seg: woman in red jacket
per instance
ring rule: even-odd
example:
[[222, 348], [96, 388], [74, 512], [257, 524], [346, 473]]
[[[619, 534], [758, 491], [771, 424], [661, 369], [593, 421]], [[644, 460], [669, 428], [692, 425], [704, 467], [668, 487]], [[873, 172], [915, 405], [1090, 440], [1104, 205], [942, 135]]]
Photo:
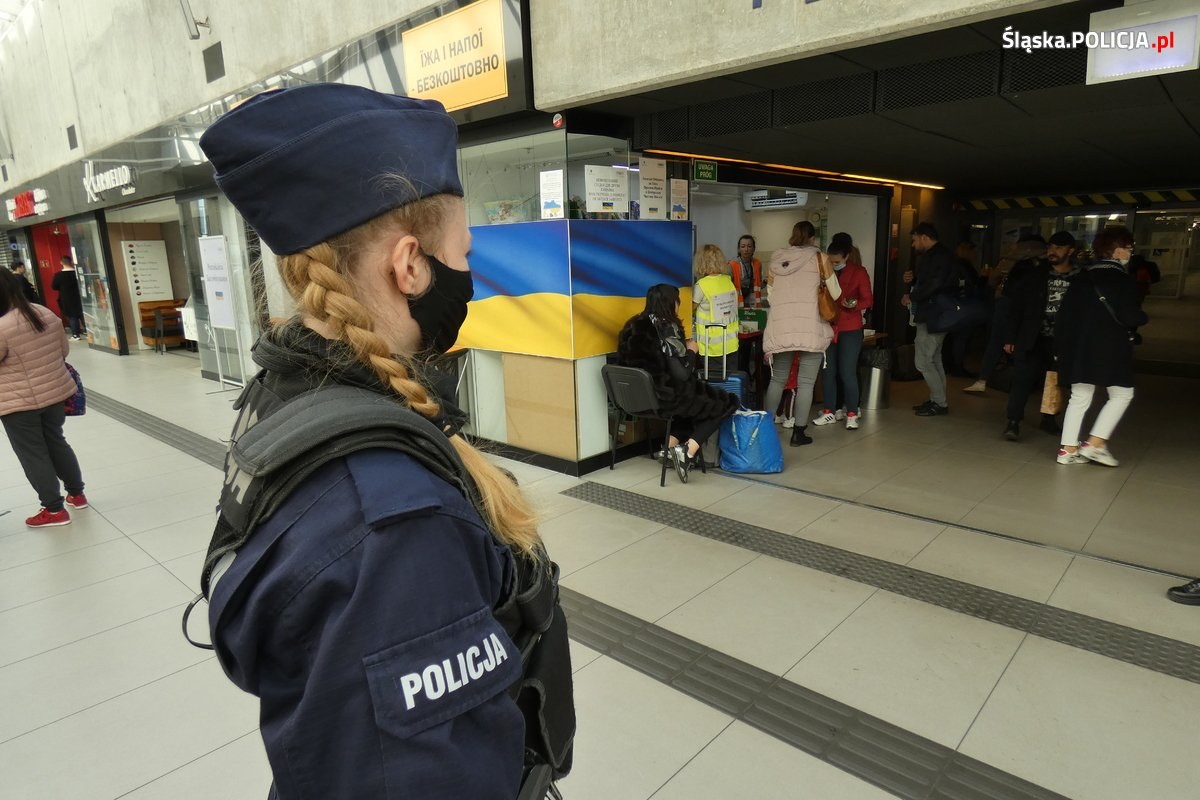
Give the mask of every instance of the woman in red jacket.
[[859, 402], [860, 390], [857, 374], [857, 364], [863, 345], [863, 313], [873, 306], [873, 295], [867, 270], [860, 264], [850, 262], [853, 245], [840, 240], [828, 247], [828, 255], [835, 270], [842, 293], [839, 301], [840, 313], [834, 324], [834, 339], [826, 351], [823, 372], [823, 390], [826, 406], [822, 415], [812, 421], [818, 426], [831, 424], [842, 419], [842, 409], [833, 410], [837, 398], [838, 380], [842, 382], [846, 427], [847, 431], [859, 428]]
[[32, 305], [26, 300], [17, 278], [6, 270], [0, 270], [0, 421], [29, 482], [38, 494], [42, 507], [38, 514], [26, 519], [26, 525], [35, 528], [68, 525], [72, 520], [65, 508], [61, 488], [66, 487], [65, 504], [77, 509], [88, 507], [80, 467], [74, 452], [64, 437], [65, 401], [75, 394], [76, 386], [64, 363], [69, 345], [60, 322], [53, 312], [40, 305]]

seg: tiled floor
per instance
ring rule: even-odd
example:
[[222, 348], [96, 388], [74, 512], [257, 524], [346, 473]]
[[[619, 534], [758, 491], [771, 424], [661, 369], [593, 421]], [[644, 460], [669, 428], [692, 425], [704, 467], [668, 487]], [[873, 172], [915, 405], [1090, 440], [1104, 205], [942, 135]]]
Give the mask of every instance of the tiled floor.
[[815, 445], [785, 450], [786, 470], [778, 475], [760, 477], [764, 481], [813, 493], [906, 512], [928, 518], [1142, 565], [1177, 574], [1200, 573], [1200, 537], [1186, 510], [1198, 507], [1200, 423], [1193, 413], [1195, 381], [1148, 375], [1139, 377], [1136, 399], [1114, 435], [1111, 448], [1122, 464], [1115, 470], [1089, 465], [1067, 468], [1053, 462], [1059, 439], [1039, 430], [1036, 403], [1030, 402], [1019, 443], [1002, 440], [1007, 395], [991, 390], [983, 397], [960, 392], [967, 380], [950, 379], [950, 417], [916, 419], [908, 408], [927, 397], [924, 382], [893, 383], [890, 409], [865, 413], [861, 429], [852, 433], [839, 425], [808, 428]]
[[[1200, 782], [1200, 764], [1186, 736], [1200, 703], [1200, 685], [1053, 642], [846, 579], [560, 495], [580, 480], [508, 461], [542, 513], [544, 537], [570, 589], [1062, 795], [1097, 800], [1184, 796]], [[232, 688], [209, 653], [188, 646], [178, 630], [181, 608], [193, 595], [220, 482], [216, 469], [95, 411], [67, 425], [84, 467], [92, 508], [77, 513], [71, 527], [35, 532], [22, 526], [32, 495], [10, 453], [0, 456], [0, 553], [0, 796], [17, 800], [172, 800], [265, 798], [269, 775], [257, 734], [255, 700]], [[895, 385], [892, 411], [871, 414], [858, 433], [820, 428], [816, 447], [788, 450], [788, 470], [755, 481], [714, 473], [659, 488], [657, 464], [638, 458], [586, 479], [965, 582], [1200, 646], [1200, 610], [1169, 604], [1162, 595], [1173, 577], [1105, 562], [1073, 551], [1139, 561], [1179, 572], [1200, 572], [1200, 532], [1194, 519], [1200, 429], [1184, 414], [1170, 433], [1151, 425], [1155, 410], [1173, 408], [1188, 385], [1150, 380], [1113, 444], [1123, 467], [1062, 469], [1049, 462], [1054, 441], [1034, 429], [1017, 445], [998, 440], [999, 397], [957, 398], [951, 418], [918, 421], [902, 410], [918, 399], [914, 385]], [[573, 642], [579, 724], [575, 772], [561, 785], [567, 798], [675, 800], [685, 798], [884, 798], [889, 793], [595, 650]], [[90, 387], [215, 440], [228, 434], [231, 395], [196, 377], [195, 362], [173, 356], [118, 358], [82, 350], [71, 355]], [[985, 535], [971, 528], [992, 530], [1052, 547]]]

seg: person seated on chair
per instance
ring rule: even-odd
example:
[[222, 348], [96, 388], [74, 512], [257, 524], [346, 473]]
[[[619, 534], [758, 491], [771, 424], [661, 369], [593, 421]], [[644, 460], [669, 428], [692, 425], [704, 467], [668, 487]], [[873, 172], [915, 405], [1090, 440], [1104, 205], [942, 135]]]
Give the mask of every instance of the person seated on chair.
[[619, 365], [646, 370], [653, 378], [661, 416], [672, 418], [668, 453], [682, 482], [687, 482], [689, 471], [696, 465], [702, 443], [717, 430], [721, 422], [736, 411], [738, 404], [736, 397], [703, 382], [697, 374], [696, 343], [685, 338], [678, 312], [680, 301], [679, 288], [666, 284], [657, 284], [647, 290], [645, 310], [627, 321], [619, 334], [618, 361]]

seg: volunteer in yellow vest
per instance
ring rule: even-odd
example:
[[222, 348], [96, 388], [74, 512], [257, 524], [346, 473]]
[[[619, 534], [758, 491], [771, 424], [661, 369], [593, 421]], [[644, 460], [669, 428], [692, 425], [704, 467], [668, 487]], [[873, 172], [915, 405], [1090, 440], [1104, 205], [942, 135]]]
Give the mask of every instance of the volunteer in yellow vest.
[[738, 308], [763, 308], [763, 293], [762, 268], [759, 259], [755, 258], [756, 244], [754, 237], [747, 233], [738, 239], [738, 258], [730, 261], [729, 265], [733, 282], [738, 295]]
[[694, 259], [694, 272], [696, 282], [693, 293], [693, 302], [695, 309], [695, 321], [693, 333], [701, 365], [708, 364], [709, 375], [719, 379], [736, 368], [734, 363], [721, 364], [725, 358], [738, 352], [738, 335], [737, 292], [729, 273], [730, 269], [720, 248], [712, 243], [701, 246]]

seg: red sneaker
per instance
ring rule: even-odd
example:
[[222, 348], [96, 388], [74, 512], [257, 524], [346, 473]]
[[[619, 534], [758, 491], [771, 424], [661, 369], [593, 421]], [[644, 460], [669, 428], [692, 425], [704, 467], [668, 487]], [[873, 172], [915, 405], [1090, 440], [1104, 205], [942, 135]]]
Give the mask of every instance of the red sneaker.
[[71, 519], [69, 514], [65, 509], [55, 512], [50, 511], [43, 507], [36, 515], [25, 520], [26, 526], [34, 528], [64, 526], [71, 523]]
[[82, 493], [75, 495], [67, 495], [65, 499], [65, 504], [75, 509], [84, 509], [88, 507], [88, 502], [86, 496]]

